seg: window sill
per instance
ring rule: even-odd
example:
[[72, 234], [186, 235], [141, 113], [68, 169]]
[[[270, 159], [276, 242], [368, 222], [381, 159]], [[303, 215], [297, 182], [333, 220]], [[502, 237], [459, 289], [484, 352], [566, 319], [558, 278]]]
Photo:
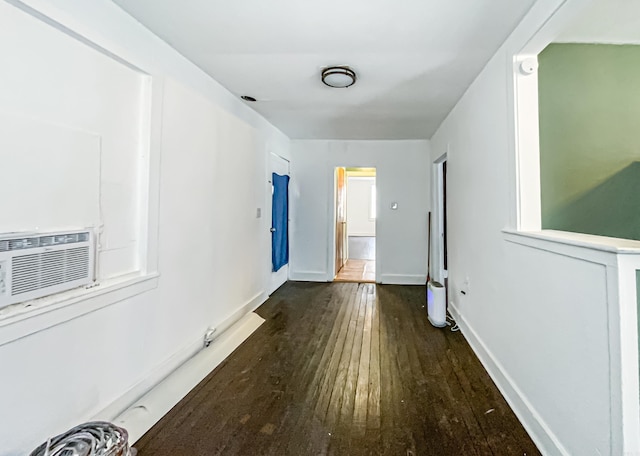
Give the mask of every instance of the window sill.
[[598, 251], [619, 254], [640, 254], [640, 241], [577, 233], [552, 230], [545, 230], [529, 232], [504, 229], [503, 233], [506, 239], [521, 244], [534, 246], [540, 244], [540, 242], [550, 242], [556, 244], [560, 244]]
[[0, 310], [0, 346], [16, 340], [66, 322], [153, 289], [157, 287], [159, 274], [153, 273], [142, 275], [136, 273], [107, 280], [91, 288], [80, 288], [31, 301], [20, 305], [11, 306]]

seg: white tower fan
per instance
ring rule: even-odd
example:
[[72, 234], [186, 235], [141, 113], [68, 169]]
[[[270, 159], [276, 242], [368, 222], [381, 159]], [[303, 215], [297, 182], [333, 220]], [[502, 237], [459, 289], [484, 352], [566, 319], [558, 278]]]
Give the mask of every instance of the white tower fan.
[[427, 306], [428, 318], [431, 324], [436, 327], [442, 327], [446, 326], [446, 293], [445, 288], [441, 283], [434, 281], [430, 281], [427, 286]]
[[427, 292], [427, 308], [428, 318], [431, 324], [436, 327], [442, 327], [446, 326], [446, 291], [443, 285], [438, 282], [431, 280], [430, 273], [431, 245], [431, 211], [428, 214], [428, 239]]

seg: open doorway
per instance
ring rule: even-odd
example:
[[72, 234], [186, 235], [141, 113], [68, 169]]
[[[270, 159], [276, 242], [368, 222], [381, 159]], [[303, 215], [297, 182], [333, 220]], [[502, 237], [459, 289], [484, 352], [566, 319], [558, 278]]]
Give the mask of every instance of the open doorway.
[[375, 282], [376, 258], [376, 230], [377, 208], [376, 183], [376, 168], [345, 168], [341, 167], [336, 169], [336, 272], [335, 281], [356, 282]]
[[444, 155], [434, 162], [433, 171], [434, 181], [434, 220], [432, 224], [432, 235], [433, 255], [431, 256], [433, 268], [431, 275], [432, 279], [447, 286], [448, 270], [447, 233], [447, 157], [445, 153]]

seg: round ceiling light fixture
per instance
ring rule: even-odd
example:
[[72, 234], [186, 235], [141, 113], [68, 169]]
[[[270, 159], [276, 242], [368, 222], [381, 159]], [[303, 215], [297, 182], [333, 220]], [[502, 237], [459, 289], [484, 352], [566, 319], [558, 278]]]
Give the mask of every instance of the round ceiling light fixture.
[[355, 84], [357, 78], [355, 72], [348, 67], [344, 66], [339, 66], [337, 67], [329, 67], [324, 69], [321, 74], [322, 82], [326, 85], [333, 88], [346, 88]]
[[256, 102], [257, 101], [254, 97], [246, 95], [242, 95], [241, 98], [242, 99], [246, 101], [252, 102]]

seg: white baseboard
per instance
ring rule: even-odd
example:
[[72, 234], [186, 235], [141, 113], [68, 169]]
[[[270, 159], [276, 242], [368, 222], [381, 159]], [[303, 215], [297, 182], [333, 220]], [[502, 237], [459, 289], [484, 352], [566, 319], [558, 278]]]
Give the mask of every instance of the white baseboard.
[[409, 285], [426, 285], [426, 275], [414, 275], [392, 274], [381, 274], [379, 283], [384, 284]]
[[135, 402], [122, 413], [112, 420], [115, 424], [126, 429], [129, 435], [129, 441], [132, 445], [150, 429], [227, 357], [265, 321], [255, 313], [249, 313], [222, 335], [209, 347], [200, 351], [181, 366]]
[[211, 325], [216, 328], [216, 332], [214, 335], [214, 339], [223, 333], [227, 329], [239, 320], [245, 315], [255, 310], [268, 299], [267, 292], [261, 291], [255, 295], [243, 305], [225, 318], [221, 322]]
[[[156, 367], [142, 380], [132, 387], [110, 404], [92, 417], [91, 421], [100, 420], [113, 422], [122, 414], [131, 409], [132, 405], [139, 400], [189, 361], [202, 353], [204, 333], [198, 335], [195, 339], [178, 350]], [[206, 351], [211, 352], [217, 346], [216, 353], [222, 350], [227, 353], [220, 362], [238, 346], [244, 339], [240, 340], [236, 345], [232, 345], [237, 341], [226, 334], [236, 332], [232, 327], [247, 315], [254, 315], [259, 318], [253, 311], [263, 303], [268, 297], [265, 292], [260, 292], [222, 321], [215, 325], [216, 331], [213, 344]], [[219, 362], [215, 365], [211, 364], [209, 372], [217, 366]], [[246, 339], [256, 328], [247, 333]], [[184, 395], [178, 399], [176, 403], [189, 392], [187, 390]]]
[[542, 454], [547, 455], [571, 456], [569, 453], [506, 371], [500, 362], [496, 359], [477, 334], [462, 315], [454, 304], [450, 303], [448, 308], [465, 338], [483, 365], [509, 405]]
[[289, 275], [289, 279], [293, 281], [300, 281], [323, 282], [327, 282], [327, 271], [291, 271], [290, 269]]
[[146, 377], [131, 388], [106, 407], [92, 417], [89, 421], [106, 421], [113, 422], [117, 416], [124, 412], [129, 406], [149, 391], [201, 350], [203, 346], [203, 335], [200, 335], [197, 339], [184, 346], [151, 371]]

